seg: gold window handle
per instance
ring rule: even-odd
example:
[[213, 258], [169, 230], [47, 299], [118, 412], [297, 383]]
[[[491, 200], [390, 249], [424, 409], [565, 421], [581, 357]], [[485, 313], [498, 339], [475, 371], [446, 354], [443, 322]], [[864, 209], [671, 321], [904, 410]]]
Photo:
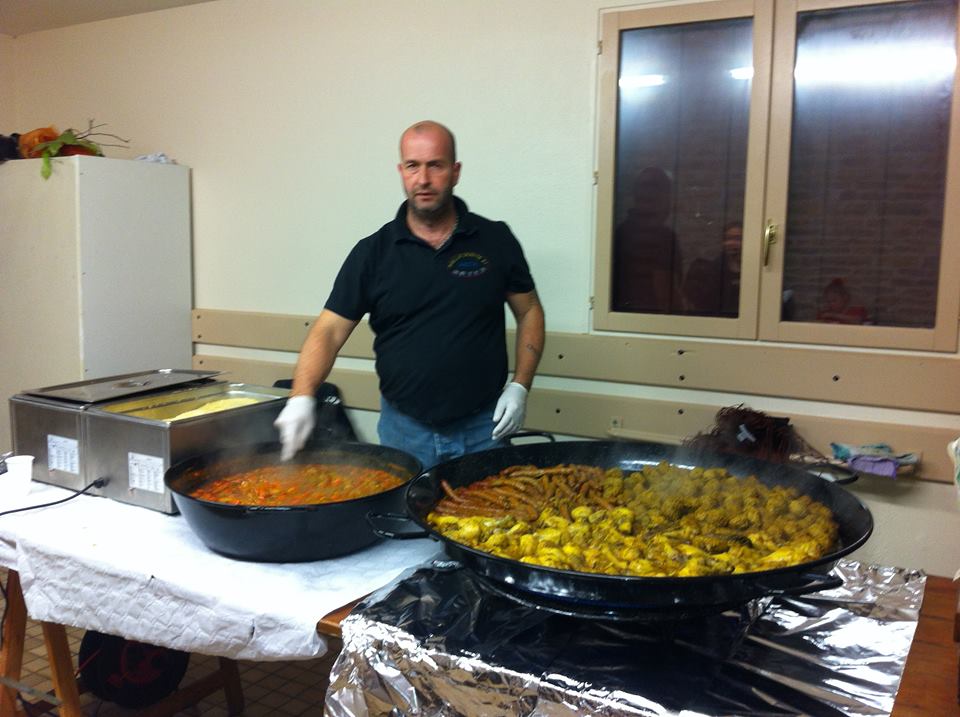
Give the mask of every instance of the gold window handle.
[[765, 228], [763, 240], [763, 263], [765, 267], [768, 263], [770, 248], [777, 240], [778, 226], [774, 224], [772, 219], [768, 219]]

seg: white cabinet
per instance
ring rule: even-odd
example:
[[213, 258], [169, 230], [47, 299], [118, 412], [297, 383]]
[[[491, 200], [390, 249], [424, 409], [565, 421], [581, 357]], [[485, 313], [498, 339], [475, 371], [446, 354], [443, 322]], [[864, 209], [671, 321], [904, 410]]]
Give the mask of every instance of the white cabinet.
[[[47, 181], [41, 177], [41, 160], [15, 160], [0, 164], [0, 395], [4, 404], [11, 395], [27, 389], [155, 368], [188, 368], [191, 364], [190, 312], [192, 307], [190, 169], [181, 166], [94, 157], [71, 157], [53, 160], [53, 173]], [[11, 449], [9, 414], [6, 405], [0, 411], [0, 450]]]

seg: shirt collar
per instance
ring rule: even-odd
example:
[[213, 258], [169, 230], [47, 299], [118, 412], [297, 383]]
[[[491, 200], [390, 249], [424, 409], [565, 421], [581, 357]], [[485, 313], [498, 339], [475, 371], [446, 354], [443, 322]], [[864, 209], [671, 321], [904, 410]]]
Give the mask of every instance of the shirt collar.
[[[458, 197], [454, 196], [453, 201], [457, 217], [457, 222], [455, 230], [445, 245], [449, 245], [450, 241], [459, 236], [472, 234], [477, 230], [465, 202]], [[399, 208], [393, 223], [394, 242], [409, 241], [421, 243], [423, 242], [410, 231], [406, 221], [408, 201], [404, 201]]]

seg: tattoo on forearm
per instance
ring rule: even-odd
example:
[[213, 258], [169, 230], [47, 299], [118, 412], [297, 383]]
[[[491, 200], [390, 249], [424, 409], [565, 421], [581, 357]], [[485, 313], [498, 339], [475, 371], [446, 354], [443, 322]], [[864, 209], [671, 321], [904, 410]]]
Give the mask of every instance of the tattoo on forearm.
[[541, 357], [541, 351], [533, 345], [529, 343], [525, 345], [525, 348], [533, 353], [539, 358]]

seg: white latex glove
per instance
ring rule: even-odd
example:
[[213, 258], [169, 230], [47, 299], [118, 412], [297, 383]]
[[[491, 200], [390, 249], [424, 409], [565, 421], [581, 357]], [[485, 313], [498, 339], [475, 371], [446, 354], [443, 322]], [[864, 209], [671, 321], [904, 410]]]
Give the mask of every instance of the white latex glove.
[[492, 433], [492, 439], [498, 440], [517, 431], [523, 424], [525, 413], [525, 409], [528, 392], [526, 388], [519, 383], [511, 382], [505, 386], [495, 408], [493, 419], [496, 425]]
[[312, 432], [315, 425], [315, 406], [316, 400], [313, 396], [299, 395], [288, 398], [287, 403], [275, 420], [273, 425], [279, 430], [282, 446], [281, 459], [285, 461], [290, 459], [301, 449]]

